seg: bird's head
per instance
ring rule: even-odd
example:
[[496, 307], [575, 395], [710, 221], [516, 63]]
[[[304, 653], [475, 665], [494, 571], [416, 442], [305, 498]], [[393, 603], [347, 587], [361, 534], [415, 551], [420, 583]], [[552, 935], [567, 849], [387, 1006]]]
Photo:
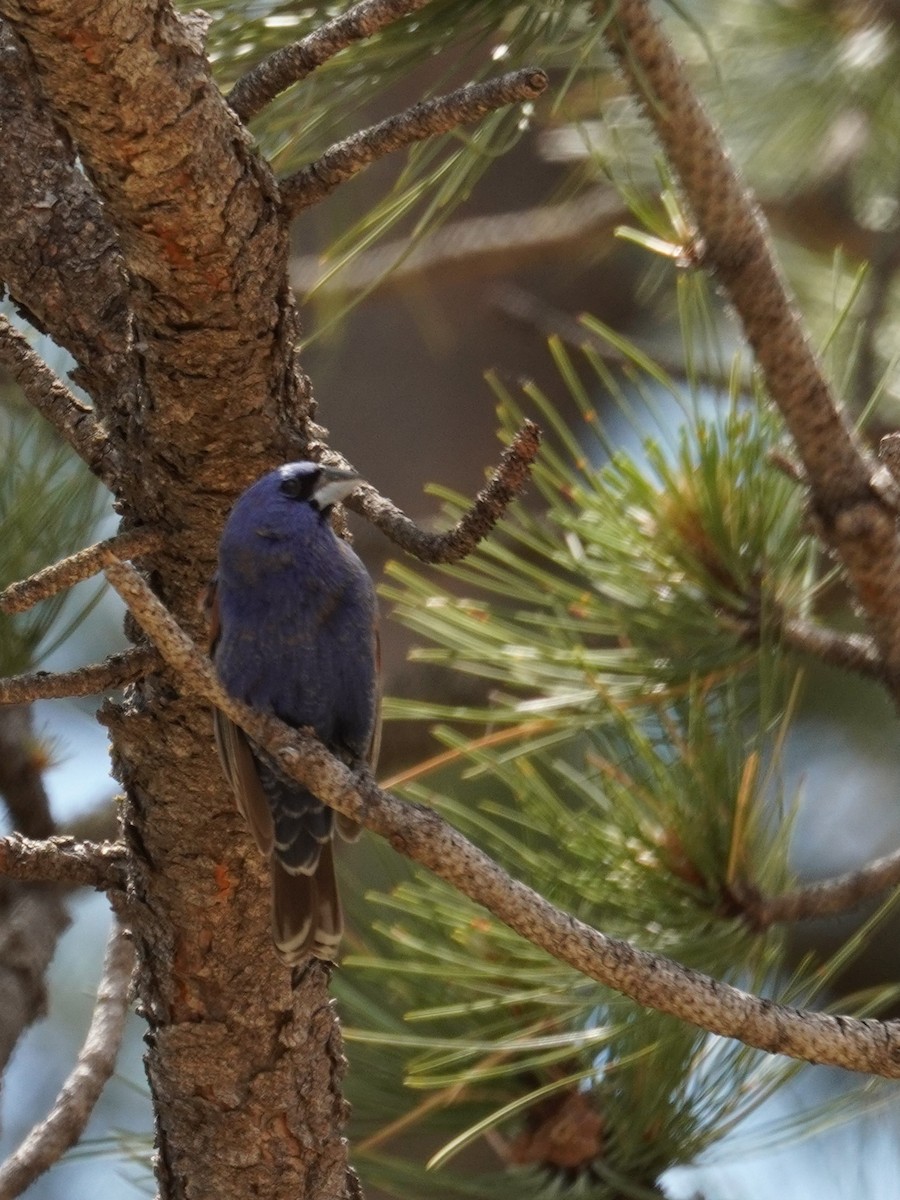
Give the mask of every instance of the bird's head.
[[287, 464], [263, 476], [238, 498], [226, 522], [219, 553], [232, 562], [257, 552], [261, 542], [273, 546], [278, 543], [292, 543], [316, 535], [315, 531], [323, 524], [329, 525], [328, 519], [334, 504], [348, 496], [362, 481], [355, 473], [306, 461]]
[[279, 492], [290, 499], [307, 504], [320, 513], [327, 515], [335, 503], [344, 499], [363, 481], [353, 472], [304, 461], [284, 465], [271, 474], [276, 478]]

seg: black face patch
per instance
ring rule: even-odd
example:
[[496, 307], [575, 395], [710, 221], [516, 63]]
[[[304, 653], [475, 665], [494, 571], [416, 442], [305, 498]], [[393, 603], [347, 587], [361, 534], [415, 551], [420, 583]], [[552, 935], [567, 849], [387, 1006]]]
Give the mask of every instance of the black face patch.
[[285, 475], [279, 486], [281, 492], [291, 498], [300, 501], [310, 501], [320, 480], [320, 470]]

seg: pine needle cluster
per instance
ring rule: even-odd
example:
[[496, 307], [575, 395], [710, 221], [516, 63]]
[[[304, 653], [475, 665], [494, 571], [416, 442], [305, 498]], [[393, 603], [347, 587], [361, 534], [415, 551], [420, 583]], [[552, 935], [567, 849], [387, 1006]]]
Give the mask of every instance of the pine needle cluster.
[[[518, 394], [495, 379], [504, 437], [527, 415], [542, 422], [548, 437], [534, 476], [536, 496], [466, 562], [430, 575], [395, 563], [384, 594], [422, 643], [416, 657], [478, 678], [484, 702], [467, 707], [391, 700], [389, 714], [430, 719], [442, 752], [393, 781], [407, 797], [435, 807], [513, 873], [581, 920], [746, 989], [789, 1003], [818, 1003], [837, 964], [790, 963], [783, 929], [756, 930], [740, 907], [747, 887], [774, 894], [788, 885], [792, 797], [783, 793], [781, 755], [802, 682], [802, 663], [778, 641], [782, 621], [809, 613], [823, 580], [796, 486], [772, 461], [783, 436], [777, 418], [749, 395], [739, 369], [719, 391], [694, 377], [679, 385], [633, 352], [631, 366], [616, 376], [591, 348], [576, 355], [552, 343], [565, 395], [552, 399], [529, 383]], [[420, 874], [370, 899], [382, 914], [366, 954], [353, 955], [339, 983], [352, 1024], [362, 1138], [359, 1163], [402, 1195], [424, 1182], [383, 1152], [394, 1140], [443, 1131], [431, 1167], [487, 1143], [501, 1172], [478, 1177], [479, 1195], [508, 1191], [512, 1169], [524, 1194], [544, 1195], [560, 1184], [608, 1197], [655, 1195], [666, 1169], [695, 1162], [799, 1069], [631, 1005], [542, 954], [432, 877]], [[627, 452], [612, 445], [597, 405], [627, 407], [634, 425], [647, 431], [644, 398], [654, 409], [656, 430]], [[426, 1098], [405, 1100], [388, 1081], [386, 1046], [405, 1060], [405, 1083]], [[472, 1177], [441, 1171], [441, 1194], [469, 1194]], [[443, 492], [447, 519], [459, 517], [465, 500]], [[842, 1000], [842, 1012], [874, 1002], [869, 996]]]

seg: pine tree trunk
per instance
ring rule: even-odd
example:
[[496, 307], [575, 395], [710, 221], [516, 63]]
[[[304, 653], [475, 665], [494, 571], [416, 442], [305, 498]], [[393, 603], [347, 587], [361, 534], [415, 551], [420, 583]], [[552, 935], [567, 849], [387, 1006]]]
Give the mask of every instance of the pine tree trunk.
[[[179, 18], [166, 3], [1, 0], [4, 85], [0, 126], [0, 259], [10, 294], [26, 313], [75, 356], [80, 382], [106, 425], [123, 527], [149, 526], [164, 533], [164, 549], [144, 563], [159, 594], [186, 629], [202, 638], [198, 597], [214, 566], [216, 540], [225, 512], [240, 489], [278, 461], [302, 456], [315, 433], [309, 388], [295, 361], [298, 323], [287, 281], [288, 235], [272, 174], [208, 75], [201, 16]], [[341, 1135], [346, 1113], [339, 1086], [344, 1066], [339, 1027], [328, 993], [328, 969], [315, 961], [292, 981], [269, 947], [266, 873], [231, 800], [213, 752], [209, 714], [164, 671], [136, 687], [125, 706], [107, 705], [102, 715], [112, 737], [115, 768], [126, 792], [121, 815], [131, 863], [126, 912], [138, 953], [137, 993], [148, 1030], [147, 1068], [156, 1112], [159, 1191], [163, 1197], [340, 1197], [357, 1192]]]

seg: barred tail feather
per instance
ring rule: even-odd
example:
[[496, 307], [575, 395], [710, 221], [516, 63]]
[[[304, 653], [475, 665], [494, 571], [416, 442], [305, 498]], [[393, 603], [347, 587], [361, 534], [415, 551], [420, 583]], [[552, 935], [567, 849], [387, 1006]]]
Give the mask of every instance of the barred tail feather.
[[271, 857], [272, 897], [272, 932], [277, 952], [286, 965], [295, 965], [310, 955], [335, 962], [343, 930], [343, 920], [335, 873], [332, 842], [322, 844], [318, 865], [312, 874], [290, 873], [281, 864], [277, 855]]

